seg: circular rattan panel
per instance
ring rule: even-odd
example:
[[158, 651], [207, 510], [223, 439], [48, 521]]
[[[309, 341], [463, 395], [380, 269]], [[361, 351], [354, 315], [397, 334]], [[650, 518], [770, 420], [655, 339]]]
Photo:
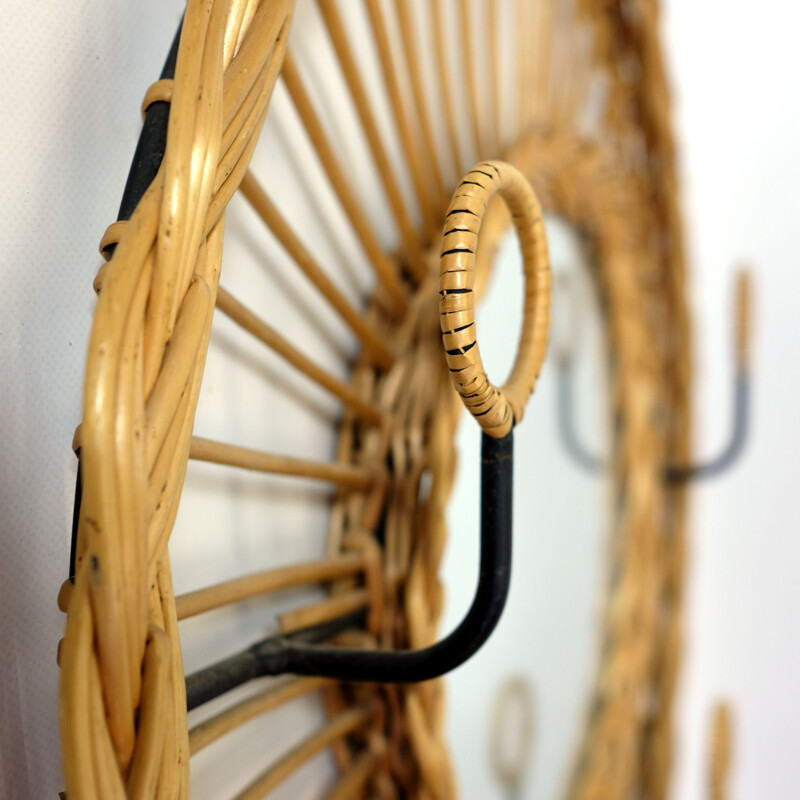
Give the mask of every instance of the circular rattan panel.
[[[545, 208], [566, 217], [591, 243], [607, 320], [614, 429], [615, 511], [611, 535], [614, 566], [605, 602], [603, 644], [592, 706], [569, 789], [575, 798], [665, 797], [670, 765], [672, 695], [680, 652], [684, 491], [662, 483], [663, 463], [686, 461], [688, 437], [688, 335], [683, 294], [684, 276], [667, 93], [658, 44], [656, 3], [640, 0], [621, 5], [550, 1], [465, 3], [364, 0], [374, 57], [402, 164], [392, 157], [365, 85], [364, 41], [349, 30], [350, 3], [316, 2], [368, 146], [359, 165], [344, 162], [320, 110], [326, 96], [310, 90], [313, 54], [295, 62], [291, 0], [188, 3], [172, 71], [146, 93], [147, 120], [169, 115], [166, 138], [155, 178], [102, 239], [107, 262], [96, 278], [98, 298], [87, 358], [83, 421], [76, 436], [83, 486], [76, 537], [74, 578], [59, 595], [68, 623], [60, 652], [62, 748], [69, 798], [187, 797], [191, 756], [232, 729], [301, 695], [322, 691], [329, 720], [300, 745], [242, 785], [240, 797], [264, 797], [317, 751], [332, 747], [342, 774], [329, 796], [451, 798], [457, 790], [442, 737], [443, 685], [439, 680], [413, 685], [346, 684], [313, 677], [287, 679], [222, 710], [189, 731], [178, 620], [280, 588], [325, 583], [330, 597], [279, 618], [283, 635], [344, 619], [349, 624], [328, 632], [341, 645], [388, 649], [421, 648], [435, 641], [443, 594], [436, 575], [446, 535], [444, 515], [456, 467], [452, 445], [459, 404], [450, 382], [439, 322], [438, 265], [450, 196], [471, 164], [499, 157], [528, 178]], [[168, 549], [189, 458], [330, 484], [328, 556], [320, 561], [258, 573], [175, 598]], [[215, 307], [340, 401], [336, 459], [315, 461], [192, 436]], [[219, 285], [226, 206], [239, 188], [301, 272], [351, 332], [360, 347], [344, 380], [293, 343], [294, 331], [278, 329]], [[318, 220], [292, 219], [248, 168], [277, 81], [282, 83], [317, 157], [342, 218], [374, 273], [370, 300], [354, 305], [304, 242], [303, 229]], [[500, 201], [489, 205], [477, 236], [475, 295], [486, 283], [496, 243], [510, 222]], [[368, 171], [392, 212], [384, 230], [376, 229], [357, 175]]]

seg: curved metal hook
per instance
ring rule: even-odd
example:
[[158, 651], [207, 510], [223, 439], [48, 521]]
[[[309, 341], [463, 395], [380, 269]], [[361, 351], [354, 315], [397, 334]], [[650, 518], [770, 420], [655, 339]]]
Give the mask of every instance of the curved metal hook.
[[[485, 643], [500, 618], [508, 594], [511, 568], [513, 460], [513, 428], [520, 419], [533, 388], [546, 350], [548, 336], [550, 277], [546, 240], [540, 207], [529, 184], [517, 170], [502, 162], [483, 162], [468, 172], [457, 189], [446, 216], [441, 249], [440, 288], [440, 317], [447, 363], [456, 389], [483, 429], [481, 468], [480, 558], [479, 581], [471, 608], [457, 628], [441, 641], [420, 650], [389, 651], [356, 649], [320, 644], [353, 623], [349, 617], [292, 635], [270, 637], [227, 659], [186, 677], [187, 699], [189, 710], [255, 677], [289, 673], [346, 680], [388, 683], [412, 683], [436, 678], [462, 664]], [[480, 358], [474, 315], [474, 264], [481, 219], [493, 194], [499, 193], [510, 207], [520, 240], [526, 282], [523, 327], [516, 361], [509, 381], [499, 390], [488, 380]]]
[[186, 680], [187, 706], [190, 710], [254, 678], [289, 673], [299, 675], [328, 677], [342, 680], [388, 683], [413, 683], [435, 678], [459, 666], [481, 647], [494, 629], [505, 605], [510, 582], [512, 522], [511, 518], [513, 475], [513, 433], [499, 439], [483, 434], [482, 440], [480, 568], [478, 586], [471, 608], [458, 627], [445, 638], [430, 647], [407, 651], [362, 650], [318, 643], [350, 627], [357, 621], [351, 615], [327, 624], [288, 635], [269, 637], [237, 654], [188, 676]]
[[[735, 351], [735, 362], [733, 428], [728, 443], [719, 455], [703, 463], [684, 466], [664, 466], [663, 471], [664, 480], [671, 483], [679, 483], [718, 476], [731, 467], [741, 455], [747, 440], [750, 410], [750, 373], [749, 368], [751, 281], [750, 272], [740, 269], [736, 282], [736, 309], [734, 325]], [[606, 468], [606, 460], [589, 452], [579, 440], [574, 423], [573, 359], [571, 347], [562, 343], [557, 360], [558, 372], [557, 386], [558, 430], [565, 448], [576, 463], [587, 471], [598, 472]]]
[[686, 466], [666, 466], [663, 473], [665, 480], [671, 483], [680, 483], [692, 480], [714, 477], [724, 472], [734, 464], [741, 454], [746, 443], [749, 426], [750, 402], [750, 372], [749, 368], [750, 350], [751, 277], [749, 271], [742, 269], [737, 273], [736, 290], [736, 312], [734, 326], [735, 350], [735, 366], [733, 428], [729, 441], [720, 454], [708, 461]]

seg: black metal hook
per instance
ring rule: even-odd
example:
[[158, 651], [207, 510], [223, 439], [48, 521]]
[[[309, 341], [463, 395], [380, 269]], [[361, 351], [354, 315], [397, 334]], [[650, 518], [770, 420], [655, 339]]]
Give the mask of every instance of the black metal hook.
[[664, 479], [671, 483], [679, 483], [694, 480], [714, 477], [724, 472], [736, 462], [745, 446], [749, 428], [750, 390], [750, 382], [749, 375], [746, 371], [736, 373], [734, 387], [734, 400], [733, 429], [728, 443], [721, 453], [714, 458], [704, 463], [682, 467], [675, 467], [669, 466], [664, 468]]
[[714, 477], [723, 473], [737, 461], [743, 450], [746, 443], [749, 429], [750, 405], [750, 371], [749, 367], [751, 284], [750, 272], [742, 268], [737, 274], [736, 285], [736, 311], [734, 325], [735, 353], [735, 366], [733, 428], [728, 443], [719, 455], [705, 462], [685, 466], [671, 465], [665, 467], [663, 473], [664, 479], [670, 483], [682, 483], [687, 481]]
[[289, 635], [269, 637], [235, 655], [186, 677], [187, 705], [190, 710], [253, 678], [287, 673], [334, 678], [342, 680], [388, 683], [410, 683], [428, 680], [444, 674], [461, 665], [481, 647], [495, 628], [505, 605], [510, 584], [512, 535], [513, 431], [501, 439], [482, 434], [480, 567], [478, 586], [470, 609], [456, 629], [434, 645], [419, 650], [393, 651], [353, 649], [317, 643], [354, 624], [352, 617], [344, 617], [331, 625], [317, 627]]
[[[737, 461], [745, 446], [749, 429], [750, 403], [749, 340], [750, 291], [750, 274], [743, 270], [738, 273], [736, 287], [735, 344], [736, 352], [733, 397], [733, 427], [728, 443], [719, 455], [705, 462], [683, 466], [668, 465], [663, 468], [663, 479], [671, 484], [714, 477], [723, 473]], [[557, 398], [558, 430], [565, 448], [574, 461], [585, 470], [595, 473], [604, 470], [608, 462], [604, 459], [589, 452], [580, 442], [574, 423], [573, 359], [570, 347], [562, 347], [558, 357]]]

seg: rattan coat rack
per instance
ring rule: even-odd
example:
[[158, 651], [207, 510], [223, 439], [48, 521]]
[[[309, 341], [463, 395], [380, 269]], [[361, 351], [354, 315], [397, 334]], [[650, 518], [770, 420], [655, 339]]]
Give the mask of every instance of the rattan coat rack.
[[[402, 659], [436, 646], [442, 590], [436, 575], [446, 534], [444, 515], [454, 475], [453, 441], [459, 406], [453, 384], [487, 431], [488, 453], [519, 419], [546, 350], [549, 276], [539, 204], [569, 220], [590, 241], [611, 351], [615, 436], [606, 463], [621, 501], [610, 532], [617, 564], [605, 602], [604, 639], [592, 708], [569, 782], [570, 798], [666, 797], [672, 760], [673, 698], [681, 653], [686, 482], [664, 480], [664, 465], [690, 464], [690, 331], [669, 97], [658, 36], [658, 4], [652, 0], [612, 3], [548, 0], [410, 3], [363, 0], [381, 80], [403, 161], [400, 175], [375, 116], [344, 1], [315, 0], [369, 149], [363, 155], [391, 210], [397, 246], [387, 249], [365, 210], [367, 199], [341, 158], [291, 37], [293, 0], [190, 0], [161, 75], [145, 93], [143, 130], [117, 220], [99, 245], [107, 261], [94, 280], [98, 296], [87, 357], [83, 420], [74, 438], [80, 464], [71, 572], [59, 595], [67, 629], [59, 650], [61, 735], [67, 798], [186, 798], [192, 756], [251, 719], [307, 694], [321, 692], [329, 715], [325, 726], [242, 785], [238, 798], [265, 797], [318, 751], [332, 748], [341, 772], [327, 797], [453, 798], [457, 790], [442, 733], [443, 683], [428, 679], [454, 663], [451, 651], [435, 671], [393, 672]], [[174, 597], [168, 543], [191, 460], [323, 482], [332, 487], [328, 558], [251, 574]], [[341, 402], [336, 460], [316, 461], [203, 438], [192, 429], [215, 310], [225, 315]], [[293, 331], [279, 329], [219, 284], [227, 205], [238, 189], [303, 275], [359, 342], [359, 354], [344, 381], [292, 342]], [[281, 82], [349, 228], [374, 271], [375, 291], [360, 308], [348, 299], [304, 240], [304, 223], [279, 206], [249, 166], [275, 87]], [[218, 662], [216, 675], [184, 675], [180, 641], [181, 620], [288, 587], [328, 586], [328, 599], [281, 616], [279, 634]], [[513, 218], [525, 256], [527, 288], [518, 371], [501, 391], [485, 381], [471, 314], [492, 269], [494, 251]], [[187, 710], [265, 671], [293, 675], [187, 729]], [[485, 500], [485, 543], [505, 524]], [[500, 611], [489, 603], [470, 635]], [[468, 656], [485, 633], [484, 629], [457, 653]], [[430, 46], [434, 68], [426, 71], [420, 49]], [[503, 477], [484, 466], [484, 487]], [[458, 107], [467, 107], [469, 126], [459, 125]]]

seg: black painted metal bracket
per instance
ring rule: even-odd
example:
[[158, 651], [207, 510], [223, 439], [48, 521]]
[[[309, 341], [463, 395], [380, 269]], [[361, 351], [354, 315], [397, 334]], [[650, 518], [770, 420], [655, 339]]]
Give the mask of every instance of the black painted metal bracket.
[[727, 471], [738, 460], [747, 442], [750, 412], [750, 379], [746, 370], [736, 373], [734, 387], [734, 403], [733, 428], [727, 444], [720, 454], [709, 461], [684, 467], [670, 466], [663, 468], [663, 478], [670, 483], [679, 483], [701, 479], [713, 478]]
[[[672, 484], [717, 477], [732, 467], [742, 454], [747, 441], [749, 429], [751, 384], [749, 369], [749, 317], [750, 291], [748, 273], [740, 272], [737, 282], [737, 302], [735, 328], [736, 360], [733, 395], [733, 427], [727, 443], [719, 455], [705, 462], [683, 466], [675, 465], [665, 466], [662, 471], [663, 480]], [[601, 472], [609, 466], [608, 460], [591, 453], [581, 442], [576, 431], [574, 416], [573, 359], [569, 348], [563, 347], [557, 361], [557, 409], [559, 434], [565, 449], [575, 463], [584, 470], [595, 473]]]
[[283, 635], [268, 637], [240, 652], [215, 664], [200, 670], [186, 677], [187, 710], [190, 711], [253, 679], [266, 675], [280, 674], [275, 671], [283, 650], [290, 644], [294, 645], [319, 643], [330, 639], [346, 630], [363, 624], [366, 615], [363, 610], [350, 613], [328, 622]]
[[[270, 637], [231, 657], [187, 677], [187, 702], [190, 710], [253, 678], [288, 673], [300, 675], [329, 677], [353, 682], [410, 683], [428, 680], [447, 673], [462, 664], [484, 644], [496, 626], [505, 605], [510, 585], [512, 536], [513, 431], [499, 440], [482, 434], [480, 542], [480, 567], [478, 585], [471, 608], [458, 627], [442, 640], [427, 648], [410, 651], [361, 650], [316, 643], [345, 628], [310, 629], [293, 635]], [[352, 623], [346, 618], [342, 618], [345, 627]]]
[[[722, 474], [735, 464], [745, 447], [749, 429], [750, 405], [750, 379], [747, 372], [736, 372], [734, 383], [733, 427], [727, 444], [719, 455], [705, 462], [684, 467], [668, 466], [663, 469], [663, 479], [671, 484], [716, 477]], [[558, 426], [563, 445], [574, 462], [587, 472], [599, 473], [606, 469], [607, 462], [584, 448], [577, 435], [574, 425], [572, 371], [569, 366], [558, 369]]]

